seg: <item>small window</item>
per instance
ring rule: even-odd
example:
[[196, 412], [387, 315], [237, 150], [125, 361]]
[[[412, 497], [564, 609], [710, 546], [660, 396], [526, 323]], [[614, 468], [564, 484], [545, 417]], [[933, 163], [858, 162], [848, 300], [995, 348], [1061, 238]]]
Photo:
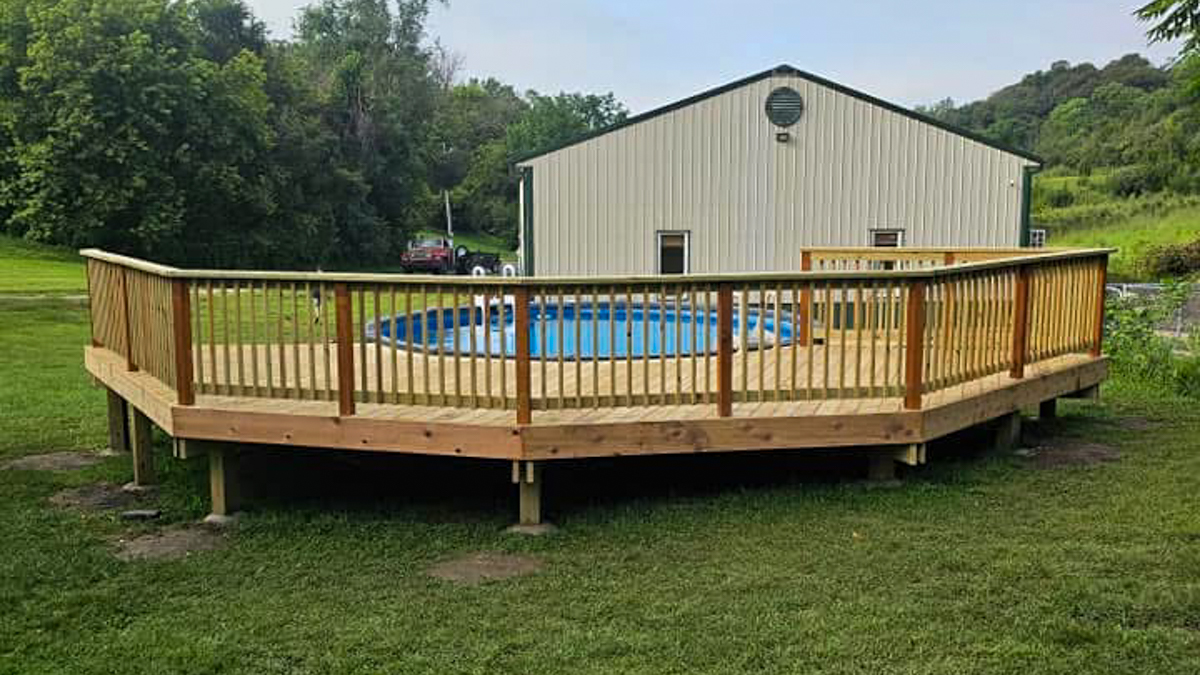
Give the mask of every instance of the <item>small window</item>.
[[1035, 248], [1044, 248], [1046, 244], [1046, 229], [1030, 229], [1029, 246]]
[[885, 247], [898, 248], [904, 245], [903, 239], [904, 231], [900, 229], [875, 229], [870, 231], [871, 246], [876, 247]]
[[658, 232], [658, 270], [660, 274], [687, 274], [689, 265], [688, 254], [689, 232]]

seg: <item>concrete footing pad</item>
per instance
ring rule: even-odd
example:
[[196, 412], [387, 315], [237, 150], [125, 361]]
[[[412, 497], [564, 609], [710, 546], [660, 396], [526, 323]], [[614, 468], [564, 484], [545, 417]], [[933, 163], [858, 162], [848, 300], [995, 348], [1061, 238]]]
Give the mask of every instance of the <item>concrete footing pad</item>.
[[121, 487], [122, 491], [132, 494], [146, 494], [155, 492], [157, 490], [157, 486], [153, 485], [141, 484], [134, 482], [128, 482]]
[[535, 536], [542, 536], [551, 534], [557, 531], [557, 527], [550, 523], [542, 523], [538, 524], [516, 524], [506, 528], [505, 533]]
[[230, 527], [236, 524], [239, 518], [239, 514], [235, 513], [230, 515], [210, 514], [203, 519], [202, 524], [208, 527], [220, 529]]

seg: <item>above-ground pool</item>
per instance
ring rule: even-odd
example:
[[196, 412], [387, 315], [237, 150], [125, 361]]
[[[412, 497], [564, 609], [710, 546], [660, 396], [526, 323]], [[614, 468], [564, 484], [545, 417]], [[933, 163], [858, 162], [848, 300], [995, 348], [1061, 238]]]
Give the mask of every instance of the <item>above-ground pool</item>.
[[[698, 308], [618, 303], [546, 304], [530, 303], [530, 355], [534, 358], [596, 358], [691, 355], [715, 352], [717, 344], [717, 314]], [[453, 354], [456, 346], [461, 354], [515, 355], [515, 330], [512, 304], [487, 306], [434, 309], [379, 320], [377, 336], [375, 321], [365, 325], [367, 338], [402, 348]], [[746, 347], [758, 347], [760, 320], [762, 324], [762, 344], [790, 344], [792, 340], [791, 315], [784, 313], [777, 327], [772, 312], [762, 316], [752, 309], [746, 313]], [[735, 341], [742, 333], [741, 312], [735, 311], [732, 318]]]

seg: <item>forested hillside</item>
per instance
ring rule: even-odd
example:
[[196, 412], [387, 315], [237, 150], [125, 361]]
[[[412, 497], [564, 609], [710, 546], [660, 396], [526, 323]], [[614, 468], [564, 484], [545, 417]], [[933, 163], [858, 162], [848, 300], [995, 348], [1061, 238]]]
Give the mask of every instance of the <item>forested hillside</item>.
[[272, 40], [241, 0], [7, 0], [0, 4], [0, 231], [38, 241], [71, 246], [98, 246], [175, 263], [252, 266], [365, 266], [392, 263], [412, 231], [442, 226], [442, 189], [450, 190], [459, 227], [514, 239], [517, 193], [508, 158], [617, 121], [626, 111], [611, 95], [522, 93], [497, 80], [459, 82], [456, 58], [423, 29], [430, 0], [319, 0], [298, 14], [294, 40]]

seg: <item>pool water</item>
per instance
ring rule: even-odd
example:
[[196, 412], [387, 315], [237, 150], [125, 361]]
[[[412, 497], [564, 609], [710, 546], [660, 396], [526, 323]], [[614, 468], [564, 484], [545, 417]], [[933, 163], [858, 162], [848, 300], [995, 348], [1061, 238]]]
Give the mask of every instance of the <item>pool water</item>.
[[[717, 351], [717, 316], [715, 311], [658, 305], [591, 303], [558, 305], [530, 305], [530, 353], [533, 358], [611, 358], [689, 355]], [[486, 307], [461, 307], [457, 309], [457, 330], [454, 309], [434, 309], [380, 320], [377, 337], [374, 321], [365, 325], [367, 338], [403, 348], [452, 354], [456, 344], [461, 354], [515, 355], [515, 330], [512, 305]], [[746, 316], [747, 347], [757, 347], [759, 325], [762, 320], [763, 342], [767, 344], [790, 344], [792, 340], [791, 316], [783, 313], [778, 327], [771, 312], [763, 316], [752, 310]], [[741, 331], [739, 312], [735, 311], [732, 319], [735, 342]]]

